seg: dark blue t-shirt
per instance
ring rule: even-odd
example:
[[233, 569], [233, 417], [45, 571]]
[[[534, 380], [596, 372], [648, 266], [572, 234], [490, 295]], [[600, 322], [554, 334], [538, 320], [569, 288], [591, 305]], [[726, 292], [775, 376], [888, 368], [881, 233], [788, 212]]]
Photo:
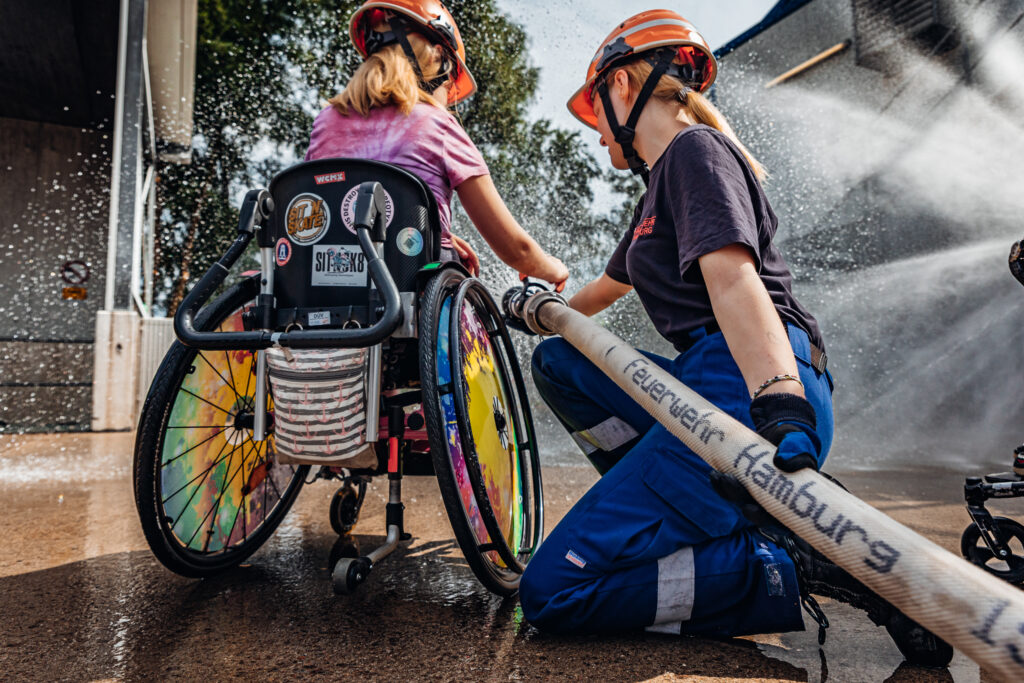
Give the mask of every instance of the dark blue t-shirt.
[[697, 258], [732, 244], [742, 244], [750, 248], [756, 267], [781, 319], [805, 330], [816, 347], [824, 348], [817, 322], [792, 296], [792, 275], [773, 241], [778, 221], [759, 182], [739, 148], [724, 134], [706, 125], [691, 125], [679, 133], [650, 170], [649, 188], [641, 199], [630, 225], [606, 267], [608, 277], [633, 286], [658, 331], [679, 350], [688, 347], [689, 332], [716, 321]]

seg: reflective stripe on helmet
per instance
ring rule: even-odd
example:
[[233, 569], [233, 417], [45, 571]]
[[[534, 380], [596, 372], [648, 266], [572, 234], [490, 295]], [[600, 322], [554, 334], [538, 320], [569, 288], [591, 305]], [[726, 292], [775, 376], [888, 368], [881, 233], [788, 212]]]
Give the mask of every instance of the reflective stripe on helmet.
[[[571, 113], [588, 127], [596, 128], [597, 120], [593, 107], [593, 102], [597, 81], [613, 67], [664, 47], [675, 47], [680, 60], [692, 68], [692, 73], [678, 72], [688, 77], [683, 79], [685, 85], [698, 92], [704, 92], [714, 82], [717, 72], [717, 64], [710, 47], [693, 25], [683, 17], [671, 10], [646, 10], [634, 15], [619, 24], [604, 40], [589, 64], [585, 82], [572, 96], [567, 103]], [[668, 73], [676, 76], [676, 70], [670, 67]]]
[[[660, 26], [673, 25], [678, 26], [696, 32], [692, 24], [684, 20], [660, 19], [640, 24], [625, 31], [615, 35], [614, 39], [608, 40], [600, 46], [590, 64], [593, 65], [599, 61], [606, 46], [618, 39], [625, 39], [634, 34], [640, 31]], [[668, 40], [651, 42], [638, 46], [634, 46], [634, 53], [638, 50], [644, 50], [653, 48], [661, 45], [678, 44], [676, 41]], [[603, 70], [609, 65], [605, 64], [601, 64], [596, 67], [597, 73]]]

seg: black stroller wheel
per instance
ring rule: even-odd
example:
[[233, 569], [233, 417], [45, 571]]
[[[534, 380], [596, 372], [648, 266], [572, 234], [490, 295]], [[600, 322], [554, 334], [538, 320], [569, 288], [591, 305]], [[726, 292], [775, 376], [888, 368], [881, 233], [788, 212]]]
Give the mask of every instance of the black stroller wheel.
[[997, 541], [1003, 541], [1010, 552], [1006, 557], [1000, 557], [989, 548], [982, 537], [981, 531], [976, 523], [969, 525], [963, 533], [961, 540], [961, 552], [966, 559], [984, 569], [995, 576], [1011, 583], [1018, 584], [1024, 582], [1024, 525], [1006, 517], [993, 517], [993, 530]]

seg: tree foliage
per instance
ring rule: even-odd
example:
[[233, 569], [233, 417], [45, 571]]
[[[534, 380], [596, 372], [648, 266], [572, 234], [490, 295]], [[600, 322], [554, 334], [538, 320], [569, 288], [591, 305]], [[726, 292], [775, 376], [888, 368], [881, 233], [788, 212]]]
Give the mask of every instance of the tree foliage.
[[[340, 90], [361, 60], [348, 38], [348, 19], [360, 3], [356, 0], [199, 0], [193, 160], [189, 165], [163, 165], [160, 175], [160, 233], [157, 283], [169, 311], [183, 296], [186, 282], [200, 276], [232, 240], [238, 197], [242, 189], [267, 184], [272, 175], [303, 156], [313, 118], [325, 100]], [[576, 132], [561, 131], [546, 120], [528, 121], [527, 112], [538, 85], [539, 71], [530, 61], [526, 31], [498, 10], [495, 0], [448, 0], [447, 5], [459, 24], [467, 49], [467, 62], [479, 85], [479, 91], [455, 112], [486, 158], [496, 183], [516, 217], [551, 250], [568, 261], [591, 252], [585, 247], [595, 231], [619, 235], [621, 217], [593, 216], [591, 182], [601, 171]], [[457, 213], [457, 231], [468, 236], [473, 231]]]

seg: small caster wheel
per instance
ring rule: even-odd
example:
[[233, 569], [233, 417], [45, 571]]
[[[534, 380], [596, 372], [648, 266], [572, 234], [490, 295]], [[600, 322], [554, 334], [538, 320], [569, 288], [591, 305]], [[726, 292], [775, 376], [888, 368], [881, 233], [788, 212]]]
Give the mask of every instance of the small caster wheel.
[[1004, 542], [1008, 550], [1006, 557], [1000, 557], [989, 548], [982, 537], [978, 524], [971, 524], [965, 530], [961, 539], [961, 552], [966, 559], [999, 578], [1014, 584], [1024, 583], [1024, 526], [1011, 519], [1002, 517], [993, 517], [993, 530], [997, 539]]
[[350, 558], [354, 559], [361, 556], [359, 545], [356, 539], [349, 535], [339, 536], [332, 546], [329, 555], [328, 567], [332, 570], [339, 560], [343, 558]]
[[347, 484], [338, 489], [331, 500], [329, 515], [332, 528], [340, 537], [348, 534], [357, 523], [366, 488], [365, 482], [360, 482], [358, 491], [351, 485]]
[[365, 558], [349, 558], [343, 557], [337, 562], [332, 573], [332, 583], [335, 594], [346, 595], [354, 593], [358, 586], [365, 581], [371, 568], [369, 560]]

